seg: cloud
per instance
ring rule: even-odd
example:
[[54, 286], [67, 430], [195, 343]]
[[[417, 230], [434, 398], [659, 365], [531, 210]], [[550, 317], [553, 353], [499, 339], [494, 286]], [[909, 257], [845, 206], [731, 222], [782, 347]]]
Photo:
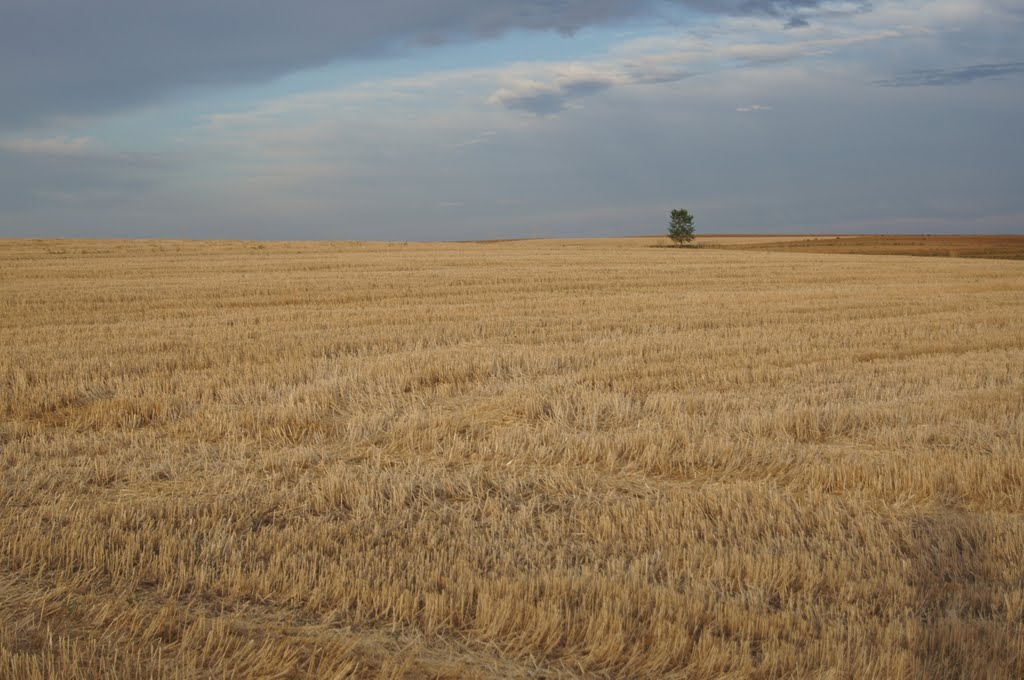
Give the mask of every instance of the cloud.
[[825, 4], [819, 0], [694, 0], [689, 2], [682, 3], [701, 10], [723, 14], [742, 15], [762, 15], [775, 17], [784, 16], [796, 10], [804, 8], [812, 8]]
[[148, 154], [107, 152], [96, 148], [90, 139], [51, 139], [0, 140], [0, 217], [18, 215], [39, 208], [63, 207], [71, 209], [105, 207], [136, 199], [159, 183], [173, 169], [167, 160]]
[[594, 25], [649, 13], [664, 3], [709, 13], [780, 16], [797, 9], [819, 6], [820, 0], [629, 0], [344, 0], [305, 0], [256, 4], [243, 0], [181, 0], [155, 3], [132, 0], [5, 0], [0, 5], [0, 89], [5, 103], [0, 108], [0, 127], [41, 127], [56, 117], [108, 113], [146, 102], [183, 88], [262, 82], [296, 71], [337, 61], [391, 54], [408, 47], [491, 37], [513, 30], [546, 30], [570, 33]]
[[0, 151], [9, 151], [18, 153], [69, 156], [75, 156], [82, 155], [90, 151], [94, 146], [94, 140], [90, 137], [78, 137], [57, 136], [45, 138], [36, 138], [28, 137], [4, 139], [0, 137]]
[[865, 33], [773, 42], [694, 41], [676, 36], [674, 43], [661, 40], [644, 40], [621, 48], [607, 60], [590, 63], [552, 64], [535, 66], [530, 77], [505, 77], [506, 83], [489, 98], [491, 103], [509, 110], [526, 112], [541, 116], [551, 116], [567, 108], [572, 101], [623, 86], [672, 83], [699, 74], [732, 69], [826, 56], [838, 49], [904, 37], [902, 31], [886, 30]]
[[599, 69], [569, 65], [563, 69], [557, 69], [547, 78], [546, 82], [535, 80], [525, 80], [510, 83], [493, 94], [489, 101], [493, 104], [512, 110], [520, 110], [539, 115], [551, 115], [563, 110], [571, 100], [588, 96], [607, 90], [614, 86], [629, 81], [628, 76], [614, 72], [603, 72]]
[[[658, 230], [666, 211], [683, 201], [708, 223], [735, 230], [821, 228], [854, 220], [1022, 214], [1018, 177], [1024, 144], [1014, 127], [1022, 94], [1009, 77], [965, 98], [954, 88], [902, 91], [875, 87], [872, 80], [936, 64], [1020, 63], [1020, 21], [1007, 19], [1008, 0], [877, 0], [873, 12], [857, 11], [859, 3], [685, 3], [719, 13], [713, 17], [681, 13], [686, 25], [638, 23], [625, 33], [594, 31], [579, 41], [551, 41], [513, 35], [496, 50], [466, 50], [460, 66], [452, 66], [457, 49], [412, 65], [406, 60], [383, 69], [333, 69], [258, 90], [188, 100], [175, 89], [200, 84], [257, 81], [307, 64], [308, 46], [236, 41], [235, 33], [252, 36], [266, 9], [224, 20], [223, 55], [170, 20], [168, 37], [189, 47], [141, 46], [133, 58], [111, 58], [109, 71], [92, 81], [106, 45], [85, 47], [69, 75], [24, 61], [0, 60], [0, 82], [24, 78], [18, 98], [0, 89], [0, 119], [38, 122], [53, 114], [113, 110], [151, 99], [161, 104], [105, 121], [73, 121], [49, 130], [0, 130], [0, 235], [179, 235], [180, 228], [197, 237], [473, 238], [554, 233], [593, 234]], [[372, 37], [324, 47], [327, 60], [373, 57], [416, 43], [428, 22], [402, 17], [359, 29]], [[539, 5], [521, 2], [495, 8], [496, 0], [448, 0], [451, 14], [435, 34], [448, 41], [492, 35], [478, 18]], [[619, 7], [606, 20], [643, 11], [648, 3], [594, 3], [594, 7]], [[112, 153], [103, 140], [122, 148], [169, 149], [159, 155]], [[10, 8], [23, 0], [0, 1], [0, 35], [7, 36]], [[557, 14], [574, 8], [595, 22], [589, 8], [552, 0], [548, 9]], [[436, 0], [423, 0], [409, 12], [440, 12]], [[536, 45], [563, 50], [565, 57], [536, 57]], [[510, 20], [563, 30], [538, 16]], [[224, 4], [216, 0], [190, 10], [198, 17]], [[360, 0], [314, 11], [348, 13]], [[799, 30], [782, 30], [793, 16], [812, 24]], [[149, 5], [149, 10], [174, 14], [181, 6]], [[54, 82], [69, 88], [52, 101]], [[0, 55], [17, 53], [1, 38]], [[523, 61], [504, 61], [515, 47]], [[101, 27], [82, 25], [82, 30], [96, 36]], [[127, 90], [154, 74], [134, 95]], [[323, 27], [345, 35], [349, 26]], [[315, 28], [309, 40], [325, 41]]]
[[467, 139], [452, 144], [454, 148], [464, 148], [486, 143], [494, 137], [497, 133], [495, 130], [485, 130]]
[[789, 18], [782, 28], [787, 30], [807, 28], [811, 27], [811, 19], [818, 22], [831, 21], [857, 15], [861, 15], [873, 11], [874, 7], [873, 2], [869, 0], [862, 0], [857, 2], [845, 1], [822, 3], [817, 3], [812, 6], [786, 8], [790, 11]]
[[897, 76], [891, 79], [874, 81], [877, 85], [885, 87], [908, 87], [960, 85], [979, 80], [998, 78], [1024, 74], [1024, 62], [1012, 62], [995, 64], [980, 64], [961, 68], [949, 69], [918, 70]]
[[732, 45], [723, 51], [723, 55], [746, 64], [763, 64], [790, 61], [796, 59], [831, 55], [836, 49], [907, 37], [908, 31], [901, 30], [883, 30], [875, 32], [787, 42], [766, 42]]
[[540, 116], [553, 115], [567, 108], [573, 100], [595, 95], [615, 87], [634, 85], [650, 85], [676, 82], [691, 76], [681, 66], [655, 58], [628, 60], [618, 64], [597, 63], [593, 65], [570, 64], [562, 65], [550, 65], [539, 70], [533, 79], [506, 78], [506, 84], [489, 98], [489, 102], [509, 110], [525, 111]]

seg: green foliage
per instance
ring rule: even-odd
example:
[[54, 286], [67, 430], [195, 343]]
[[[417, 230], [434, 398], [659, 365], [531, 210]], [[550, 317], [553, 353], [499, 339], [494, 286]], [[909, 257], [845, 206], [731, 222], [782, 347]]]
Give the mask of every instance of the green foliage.
[[682, 210], [672, 210], [668, 234], [672, 241], [679, 245], [690, 242], [695, 238], [694, 221], [694, 216], [688, 211], [684, 209]]

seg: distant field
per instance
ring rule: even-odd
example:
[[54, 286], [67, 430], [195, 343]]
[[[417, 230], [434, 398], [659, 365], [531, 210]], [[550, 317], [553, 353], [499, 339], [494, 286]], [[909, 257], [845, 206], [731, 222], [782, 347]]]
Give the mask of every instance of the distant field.
[[642, 677], [1019, 678], [1024, 674], [1024, 262], [816, 254], [814, 244], [771, 251], [652, 248], [657, 238], [455, 244], [0, 241], [0, 678], [411, 678]]
[[[811, 241], [830, 239], [836, 238], [834, 236], [816, 235], [802, 235], [798, 236], [788, 235], [700, 235], [696, 241], [702, 245], [731, 246], [764, 245], [782, 244], [789, 243], [796, 239]], [[668, 244], [672, 243], [666, 237], [663, 241]]]
[[1024, 259], [1024, 235], [931, 235], [911, 236], [876, 235], [872, 236], [850, 236], [730, 237], [706, 237], [698, 241], [718, 247], [733, 247], [741, 249], [759, 249], [780, 252], [798, 252], [844, 254], [905, 255], [944, 257], [988, 258], [997, 259]]

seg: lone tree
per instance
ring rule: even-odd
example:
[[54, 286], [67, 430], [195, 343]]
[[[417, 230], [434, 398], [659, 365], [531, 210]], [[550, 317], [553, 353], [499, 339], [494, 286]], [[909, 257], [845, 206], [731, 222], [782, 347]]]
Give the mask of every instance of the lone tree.
[[671, 239], [678, 245], [691, 242], [695, 238], [694, 229], [694, 216], [688, 211], [684, 209], [682, 210], [672, 210], [668, 234]]

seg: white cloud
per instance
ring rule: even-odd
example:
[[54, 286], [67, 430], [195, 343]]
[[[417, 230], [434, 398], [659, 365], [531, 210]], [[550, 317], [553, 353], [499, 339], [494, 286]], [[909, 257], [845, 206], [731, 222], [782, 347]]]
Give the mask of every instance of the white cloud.
[[505, 77], [506, 85], [492, 94], [488, 102], [512, 110], [521, 110], [540, 115], [554, 114], [564, 109], [570, 100], [593, 95], [629, 81], [629, 76], [622, 72], [599, 64], [570, 63], [548, 67], [547, 72], [530, 79], [517, 79]]
[[566, 108], [572, 100], [597, 94], [618, 87], [675, 83], [688, 77], [773, 63], [825, 57], [847, 48], [914, 35], [924, 29], [888, 30], [862, 30], [853, 17], [848, 26], [796, 34], [782, 29], [761, 19], [744, 18], [725, 20], [731, 26], [728, 32], [710, 31], [703, 37], [681, 34], [648, 37], [613, 46], [605, 56], [588, 62], [533, 64], [529, 77], [515, 78], [496, 74], [506, 82], [488, 98], [491, 103], [512, 110], [519, 110], [541, 115], [552, 115]]

